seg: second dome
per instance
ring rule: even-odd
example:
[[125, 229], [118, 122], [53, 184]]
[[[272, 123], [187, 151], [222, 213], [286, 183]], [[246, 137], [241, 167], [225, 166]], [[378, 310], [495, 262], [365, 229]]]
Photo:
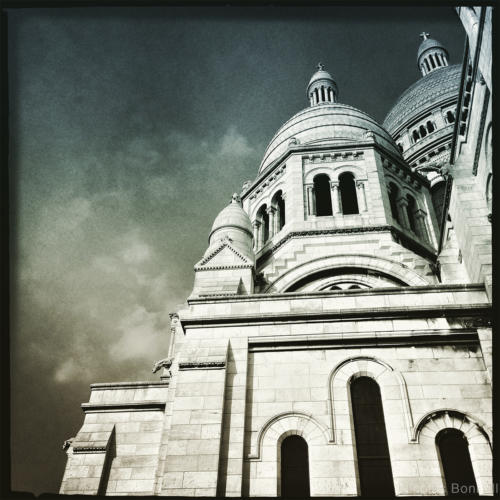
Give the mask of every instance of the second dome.
[[263, 171], [276, 161], [289, 148], [290, 144], [305, 145], [349, 144], [366, 141], [366, 132], [370, 130], [374, 134], [376, 141], [396, 155], [400, 156], [400, 152], [391, 136], [369, 115], [351, 106], [339, 103], [323, 104], [319, 106], [312, 106], [299, 112], [281, 126], [267, 147], [259, 169], [259, 173]]

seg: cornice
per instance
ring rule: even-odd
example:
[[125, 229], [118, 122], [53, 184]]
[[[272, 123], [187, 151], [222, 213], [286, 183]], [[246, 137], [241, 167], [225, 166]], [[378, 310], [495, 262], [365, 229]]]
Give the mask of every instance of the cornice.
[[130, 389], [153, 388], [157, 388], [168, 387], [168, 384], [163, 382], [149, 381], [139, 381], [135, 382], [120, 382], [98, 383], [94, 383], [90, 384], [91, 390], [113, 390]]
[[99, 402], [93, 403], [82, 403], [81, 406], [82, 410], [86, 413], [103, 412], [112, 412], [135, 411], [161, 411], [165, 409], [166, 402], [162, 401], [132, 401], [128, 402], [123, 402], [103, 403]]
[[346, 308], [327, 311], [308, 311], [284, 313], [259, 313], [224, 316], [211, 316], [189, 317], [183, 318], [183, 328], [192, 327], [190, 328], [213, 326], [233, 326], [237, 324], [241, 326], [276, 324], [282, 323], [291, 324], [331, 322], [374, 320], [386, 320], [402, 318], [406, 319], [421, 318], [452, 317], [458, 318], [475, 316], [488, 317], [491, 313], [491, 303], [475, 303], [473, 304], [448, 304], [444, 305], [438, 304], [431, 306], [409, 306], [362, 308]]
[[312, 349], [358, 347], [361, 345], [365, 346], [384, 347], [395, 346], [403, 344], [410, 345], [430, 345], [456, 343], [478, 343], [479, 339], [476, 328], [460, 328], [417, 330], [385, 331], [374, 331], [360, 335], [358, 332], [342, 333], [323, 333], [304, 335], [292, 335], [249, 337], [248, 342], [249, 352], [256, 352], [282, 350]]
[[226, 366], [226, 362], [221, 360], [219, 361], [201, 361], [179, 362], [179, 370], [183, 371], [184, 370], [200, 370], [200, 369], [204, 370], [209, 369], [224, 369]]

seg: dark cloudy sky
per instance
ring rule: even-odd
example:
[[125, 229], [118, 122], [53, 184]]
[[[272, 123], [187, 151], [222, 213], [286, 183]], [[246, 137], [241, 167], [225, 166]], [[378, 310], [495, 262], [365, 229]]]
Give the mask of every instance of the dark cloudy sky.
[[381, 121], [400, 93], [420, 76], [415, 65], [420, 32], [426, 30], [448, 47], [452, 64], [461, 62], [465, 34], [452, 7], [306, 8], [93, 8], [9, 10], [10, 156], [13, 254], [11, 347], [12, 373], [12, 442], [13, 490], [40, 492], [57, 492], [67, 457], [60, 447], [65, 439], [75, 435], [84, 420], [79, 404], [88, 400], [90, 382], [157, 379], [151, 373], [152, 364], [167, 354], [168, 314], [182, 304], [192, 289], [194, 264], [204, 253], [212, 220], [247, 179], [254, 179], [266, 144], [282, 123], [308, 104], [304, 91], [318, 61], [322, 61], [338, 83], [341, 102], [358, 107]]

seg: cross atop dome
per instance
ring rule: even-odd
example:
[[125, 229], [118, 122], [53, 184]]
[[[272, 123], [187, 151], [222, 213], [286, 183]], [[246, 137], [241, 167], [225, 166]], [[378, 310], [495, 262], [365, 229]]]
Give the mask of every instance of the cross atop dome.
[[430, 33], [423, 31], [425, 32], [420, 33], [420, 35], [419, 36], [424, 40], [428, 39], [430, 35]]

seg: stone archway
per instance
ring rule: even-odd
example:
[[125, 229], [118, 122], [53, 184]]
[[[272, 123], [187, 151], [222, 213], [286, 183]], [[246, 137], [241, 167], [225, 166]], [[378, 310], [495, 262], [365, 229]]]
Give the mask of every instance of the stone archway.
[[396, 280], [409, 286], [425, 286], [430, 284], [425, 278], [421, 276], [413, 270], [398, 262], [372, 255], [353, 254], [342, 254], [317, 258], [297, 266], [286, 272], [267, 286], [264, 292], [283, 293], [285, 292], [296, 283], [311, 275], [324, 271], [346, 267], [352, 268], [354, 264], [358, 268], [366, 269], [390, 276]]
[[[434, 459], [442, 469], [436, 443], [436, 438], [440, 432], [450, 428], [462, 432], [468, 443], [470, 457], [479, 495], [492, 495], [494, 491], [492, 479], [492, 455], [491, 446], [492, 433], [488, 426], [473, 416], [455, 409], [444, 408], [430, 412], [422, 417], [415, 427], [413, 440], [423, 446], [432, 446], [435, 451]], [[445, 484], [443, 475], [443, 491], [445, 491]]]

